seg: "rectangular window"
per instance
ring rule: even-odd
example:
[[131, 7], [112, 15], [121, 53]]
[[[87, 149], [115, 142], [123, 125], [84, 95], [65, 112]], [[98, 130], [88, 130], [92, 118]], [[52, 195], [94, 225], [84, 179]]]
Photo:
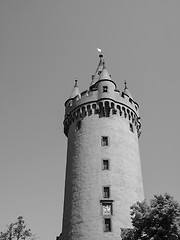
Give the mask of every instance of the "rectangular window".
[[102, 165], [102, 169], [105, 170], [109, 170], [109, 160], [105, 159], [107, 160], [103, 160]]
[[103, 86], [103, 92], [108, 92], [108, 87], [107, 86]]
[[103, 197], [106, 198], [110, 198], [110, 187], [108, 186], [104, 187], [103, 188]]
[[102, 136], [101, 139], [101, 145], [104, 146], [108, 146], [109, 144], [108, 137], [106, 136]]
[[111, 232], [111, 218], [104, 218], [104, 232]]

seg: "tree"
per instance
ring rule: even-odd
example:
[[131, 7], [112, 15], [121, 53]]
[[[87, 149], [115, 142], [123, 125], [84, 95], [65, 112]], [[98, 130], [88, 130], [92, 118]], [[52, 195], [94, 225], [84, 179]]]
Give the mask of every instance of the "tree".
[[16, 222], [9, 225], [7, 225], [7, 230], [4, 232], [0, 232], [0, 240], [15, 240], [13, 239], [20, 240], [26, 240], [24, 239], [28, 238], [32, 240], [32, 239], [34, 240], [35, 236], [35, 235], [32, 234], [30, 229], [28, 229], [22, 216], [19, 216]]
[[123, 229], [121, 236], [123, 240], [180, 240], [180, 207], [179, 203], [175, 201], [173, 197], [167, 194], [162, 195], [155, 195], [153, 199], [151, 200], [149, 205], [145, 199], [143, 202], [138, 202], [131, 207], [131, 216], [133, 228], [131, 229]]

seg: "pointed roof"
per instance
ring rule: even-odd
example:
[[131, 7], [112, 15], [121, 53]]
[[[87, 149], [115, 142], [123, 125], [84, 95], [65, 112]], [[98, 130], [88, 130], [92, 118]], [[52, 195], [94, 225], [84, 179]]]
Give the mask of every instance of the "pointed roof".
[[103, 68], [99, 78], [99, 80], [112, 80], [105, 66], [105, 61], [103, 61]]
[[74, 87], [70, 96], [70, 100], [72, 98], [76, 98], [74, 97], [79, 96], [80, 99], [81, 97], [81, 96], [78, 86], [77, 82], [78, 82], [76, 78]]
[[131, 94], [127, 86], [127, 82], [126, 79], [124, 83], [125, 85], [124, 91], [123, 91], [125, 95], [126, 95], [130, 98], [133, 99]]
[[90, 86], [94, 85], [99, 79], [100, 74], [103, 68], [103, 55], [101, 54], [99, 55], [100, 59], [98, 66], [95, 73], [92, 78], [92, 82], [91, 82]]

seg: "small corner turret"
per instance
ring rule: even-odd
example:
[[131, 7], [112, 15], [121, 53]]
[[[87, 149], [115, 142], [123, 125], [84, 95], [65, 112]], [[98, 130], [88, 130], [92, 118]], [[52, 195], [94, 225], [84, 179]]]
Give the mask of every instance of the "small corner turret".
[[125, 79], [124, 83], [125, 87], [124, 86], [124, 90], [125, 91], [121, 92], [129, 98], [133, 100], [132, 96], [127, 86], [127, 82]]
[[70, 96], [70, 99], [73, 99], [78, 96], [79, 100], [81, 97], [81, 96], [78, 86], [78, 81], [79, 80], [75, 79], [75, 83], [74, 87]]
[[83, 120], [84, 117], [89, 116], [93, 114], [97, 114], [101, 117], [111, 117], [114, 115], [123, 116], [121, 117], [127, 118], [131, 125], [133, 125], [137, 130], [137, 136], [139, 137], [141, 132], [140, 130], [141, 126], [139, 114], [139, 106], [133, 99], [129, 90], [127, 86], [127, 81], [124, 82], [125, 86], [122, 92], [118, 89], [116, 83], [112, 79], [111, 75], [109, 74], [105, 65], [105, 61], [102, 54], [99, 56], [100, 60], [94, 75], [92, 75], [92, 80], [90, 84], [89, 89], [84, 91], [80, 93], [77, 82], [77, 78], [75, 81], [75, 84], [69, 99], [65, 103], [65, 108], [64, 131], [67, 137], [68, 135], [68, 130], [71, 124], [75, 121]]

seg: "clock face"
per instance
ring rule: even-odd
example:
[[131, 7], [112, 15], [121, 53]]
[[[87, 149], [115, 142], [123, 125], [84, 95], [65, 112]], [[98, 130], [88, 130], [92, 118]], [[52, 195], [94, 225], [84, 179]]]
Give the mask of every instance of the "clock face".
[[111, 215], [111, 211], [112, 213], [111, 209], [111, 205], [105, 205], [101, 206], [103, 207], [103, 215]]

